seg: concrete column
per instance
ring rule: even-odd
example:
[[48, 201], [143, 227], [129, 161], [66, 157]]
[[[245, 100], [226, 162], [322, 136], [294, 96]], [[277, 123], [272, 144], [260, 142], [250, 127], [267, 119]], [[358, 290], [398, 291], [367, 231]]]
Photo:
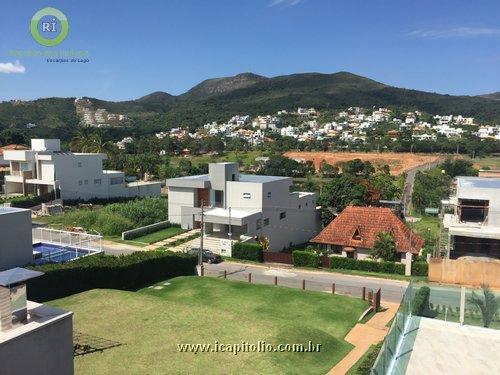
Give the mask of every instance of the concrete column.
[[12, 329], [12, 314], [10, 296], [10, 292], [9, 288], [4, 287], [0, 285], [0, 332], [5, 332]]
[[405, 263], [405, 276], [410, 276], [411, 274], [412, 255], [412, 253], [410, 252], [406, 252]]

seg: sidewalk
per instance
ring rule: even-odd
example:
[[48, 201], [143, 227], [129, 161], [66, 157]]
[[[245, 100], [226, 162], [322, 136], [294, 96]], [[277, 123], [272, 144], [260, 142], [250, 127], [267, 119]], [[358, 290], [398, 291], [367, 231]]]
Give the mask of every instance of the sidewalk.
[[369, 321], [364, 324], [356, 324], [354, 328], [347, 334], [344, 340], [352, 344], [355, 347], [342, 360], [329, 371], [329, 375], [343, 374], [347, 373], [351, 368], [364, 354], [371, 346], [376, 344], [383, 340], [389, 329], [386, 325], [395, 315], [400, 304], [385, 302], [384, 301], [383, 306], [386, 310], [375, 314]]

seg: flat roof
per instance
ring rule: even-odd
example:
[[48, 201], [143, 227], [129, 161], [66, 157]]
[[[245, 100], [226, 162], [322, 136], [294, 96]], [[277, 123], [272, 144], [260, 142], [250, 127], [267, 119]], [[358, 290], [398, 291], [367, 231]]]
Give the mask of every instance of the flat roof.
[[244, 174], [240, 174], [239, 179], [240, 182], [262, 183], [277, 181], [291, 179], [291, 177], [276, 176], [254, 175]]
[[[242, 209], [231, 209], [230, 215], [231, 213], [231, 218], [240, 219], [251, 216], [257, 213], [261, 213], [261, 210], [255, 209], [250, 209], [246, 210]], [[205, 211], [205, 215], [208, 216], [215, 216], [220, 217], [229, 218], [229, 209], [219, 208], [215, 208], [210, 210]]]
[[457, 179], [457, 186], [467, 188], [472, 188], [493, 189], [500, 189], [500, 178], [472, 177], [466, 177], [458, 176]]
[[28, 209], [18, 208], [16, 207], [0, 206], [0, 215], [5, 214], [13, 213], [15, 212], [19, 212], [28, 211]]
[[18, 267], [17, 267], [1, 272], [0, 273], [0, 285], [6, 287], [15, 284], [20, 283], [39, 276], [45, 274], [42, 272], [30, 270]]

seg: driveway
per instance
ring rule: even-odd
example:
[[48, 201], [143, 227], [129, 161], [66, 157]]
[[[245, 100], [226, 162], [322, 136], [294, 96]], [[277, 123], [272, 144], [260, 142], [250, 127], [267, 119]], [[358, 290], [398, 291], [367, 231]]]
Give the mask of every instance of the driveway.
[[374, 290], [381, 289], [381, 298], [383, 301], [399, 303], [400, 302], [408, 284], [406, 281], [393, 280], [370, 277], [349, 275], [324, 271], [312, 271], [295, 269], [291, 267], [278, 265], [258, 265], [230, 262], [224, 262], [217, 264], [205, 264], [205, 275], [218, 277], [222, 277], [226, 269], [227, 278], [244, 281], [248, 279], [248, 274], [251, 273], [252, 282], [266, 284], [273, 284], [276, 276], [278, 285], [298, 288], [302, 288], [302, 280], [305, 280], [305, 286], [307, 290], [323, 291], [331, 293], [333, 282], [335, 286], [336, 293], [361, 297], [363, 287]]

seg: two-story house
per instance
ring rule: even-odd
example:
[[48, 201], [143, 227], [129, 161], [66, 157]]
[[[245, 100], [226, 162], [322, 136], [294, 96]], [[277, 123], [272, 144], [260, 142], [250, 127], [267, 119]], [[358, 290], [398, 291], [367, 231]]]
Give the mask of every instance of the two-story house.
[[3, 154], [4, 160], [9, 162], [10, 168], [10, 174], [5, 176], [5, 193], [13, 195], [17, 194], [24, 195], [28, 194], [41, 195], [53, 192], [61, 192], [54, 198], [89, 200], [95, 198], [104, 198], [146, 196], [155, 196], [161, 194], [161, 182], [146, 182], [142, 181], [131, 183], [126, 183], [124, 173], [120, 171], [103, 170], [103, 161], [107, 158], [107, 154], [91, 153], [77, 153], [61, 151], [60, 139], [31, 139], [31, 150], [5, 150]]
[[449, 200], [443, 201], [443, 225], [446, 235], [441, 239], [444, 243], [442, 247], [447, 257], [454, 259], [464, 256], [483, 256], [495, 258], [500, 258], [500, 178], [468, 177], [456, 177], [454, 184], [454, 192]]
[[268, 237], [270, 251], [280, 251], [291, 246], [304, 243], [317, 234], [319, 229], [319, 212], [316, 206], [317, 197], [315, 193], [303, 192], [291, 192], [292, 177], [267, 176], [240, 174], [238, 163], [210, 163], [208, 174], [167, 179], [168, 193], [168, 218], [170, 222], [180, 224], [184, 229], [200, 227], [202, 206], [205, 232], [210, 236], [238, 240], [241, 236], [252, 237]]

